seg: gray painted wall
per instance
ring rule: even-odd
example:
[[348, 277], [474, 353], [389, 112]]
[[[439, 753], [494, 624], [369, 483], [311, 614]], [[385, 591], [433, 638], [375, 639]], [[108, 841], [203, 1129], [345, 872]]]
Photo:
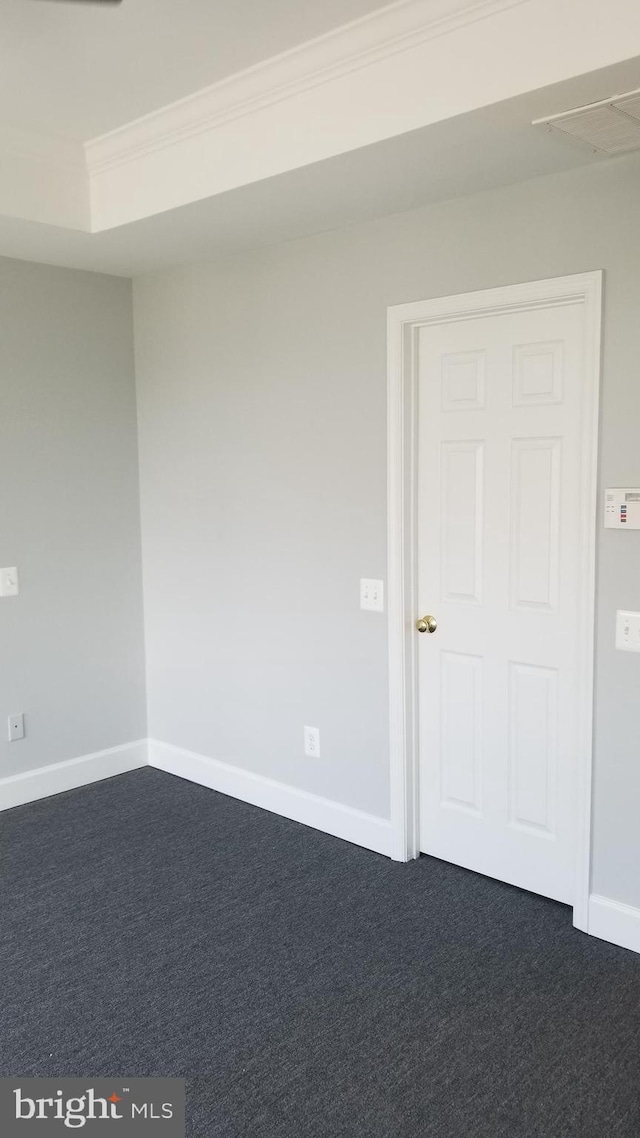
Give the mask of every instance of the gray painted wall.
[[[535, 181], [258, 252], [222, 265], [200, 265], [138, 279], [134, 284], [150, 723], [151, 735], [375, 813], [388, 816], [386, 618], [358, 611], [358, 578], [386, 575], [385, 306], [394, 303], [600, 268], [606, 269], [605, 357], [602, 414], [601, 484], [640, 484], [640, 270], [640, 163], [636, 157]], [[640, 906], [640, 716], [639, 705], [640, 657], [613, 651], [615, 607], [640, 608], [640, 534], [598, 530], [598, 562], [594, 892]], [[322, 759], [313, 762], [301, 754], [304, 723], [321, 729]]]
[[[2, 259], [0, 263], [0, 566], [19, 566], [21, 589], [19, 597], [0, 599], [0, 777], [136, 740], [146, 735], [136, 426], [130, 281]], [[7, 743], [7, 716], [22, 710], [26, 715], [27, 735], [23, 742]]]

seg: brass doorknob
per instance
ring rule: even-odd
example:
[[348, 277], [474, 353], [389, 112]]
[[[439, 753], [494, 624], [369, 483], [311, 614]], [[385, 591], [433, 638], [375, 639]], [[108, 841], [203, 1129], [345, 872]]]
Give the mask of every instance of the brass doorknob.
[[416, 624], [417, 631], [421, 633], [434, 633], [437, 628], [437, 620], [431, 615], [427, 615], [417, 621]]

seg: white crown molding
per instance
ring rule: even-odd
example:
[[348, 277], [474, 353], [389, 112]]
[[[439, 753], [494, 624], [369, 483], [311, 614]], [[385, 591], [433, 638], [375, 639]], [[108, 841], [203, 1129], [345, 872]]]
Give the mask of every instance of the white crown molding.
[[[628, 60], [640, 54], [640, 8], [636, 0], [612, 0], [582, 36], [574, 36], [585, 0], [397, 0], [393, 4], [133, 122], [105, 136], [82, 143], [40, 138], [0, 127], [0, 153], [4, 161], [0, 185], [0, 219], [14, 219], [19, 225], [35, 222], [83, 234], [99, 234], [177, 210], [431, 126]], [[557, 36], [553, 52], [547, 51], [550, 25]]]
[[89, 175], [99, 174], [289, 98], [431, 40], [511, 8], [530, 3], [532, 0], [398, 0], [392, 4], [225, 79], [85, 143], [84, 147]]

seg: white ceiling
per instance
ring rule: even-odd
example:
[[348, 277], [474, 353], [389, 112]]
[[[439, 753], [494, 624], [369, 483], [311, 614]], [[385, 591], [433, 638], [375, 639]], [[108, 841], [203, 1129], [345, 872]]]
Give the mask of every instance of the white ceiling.
[[14, 127], [81, 141], [98, 136], [221, 79], [384, 6], [384, 0], [125, 0], [118, 6], [85, 3], [78, 0], [0, 0], [0, 117]]
[[[637, 0], [608, 0], [586, 38], [573, 36], [574, 16], [585, 0], [397, 0], [390, 6], [367, 0], [127, 0], [115, 8], [71, 0], [0, 0], [0, 255], [130, 276], [194, 260], [222, 257], [446, 199], [606, 160], [580, 144], [531, 126], [534, 120], [640, 87], [640, 7]], [[116, 153], [102, 166], [84, 140], [118, 127]], [[565, 16], [563, 53], [546, 54], [549, 18], [559, 4]], [[367, 14], [372, 17], [272, 62], [265, 58]], [[20, 130], [38, 132], [38, 146], [18, 137]], [[239, 78], [237, 69], [262, 62], [263, 66]], [[205, 92], [200, 89], [232, 74], [229, 82]], [[508, 48], [525, 42], [531, 46], [525, 56]], [[130, 120], [151, 111], [157, 114], [137, 124]], [[148, 132], [159, 115], [160, 134]], [[196, 118], [181, 120], [185, 105]], [[613, 7], [621, 18], [608, 19]]]
[[261, 246], [283, 242], [452, 198], [609, 160], [574, 142], [531, 126], [531, 121], [548, 113], [553, 107], [583, 103], [639, 75], [640, 61], [636, 60], [501, 103], [185, 206], [95, 235], [0, 217], [0, 254], [129, 276], [178, 264], [231, 256]]
[[415, 131], [127, 225], [94, 235], [0, 216], [0, 255], [131, 276], [182, 263], [227, 257], [259, 247], [333, 229], [442, 200], [610, 160], [571, 140], [564, 140], [530, 124], [560, 107], [574, 106], [599, 99], [608, 91], [640, 86], [640, 59], [635, 59]]

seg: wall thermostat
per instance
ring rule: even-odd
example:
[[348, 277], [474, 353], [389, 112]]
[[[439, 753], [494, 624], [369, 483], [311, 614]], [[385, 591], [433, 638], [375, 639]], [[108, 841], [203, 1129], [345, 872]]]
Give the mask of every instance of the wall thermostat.
[[640, 488], [610, 488], [605, 490], [604, 519], [605, 528], [628, 529], [640, 529]]

